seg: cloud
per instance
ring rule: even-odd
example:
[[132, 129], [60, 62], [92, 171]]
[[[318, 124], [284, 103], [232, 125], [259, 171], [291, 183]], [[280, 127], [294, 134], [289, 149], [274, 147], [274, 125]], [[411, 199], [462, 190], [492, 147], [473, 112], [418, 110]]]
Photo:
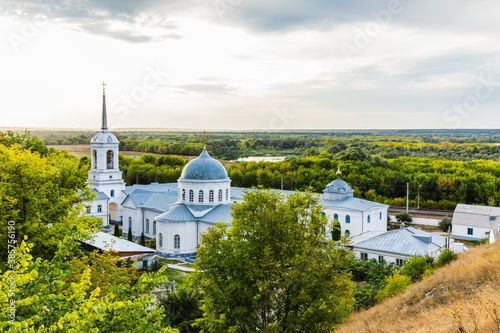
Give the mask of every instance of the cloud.
[[199, 93], [209, 95], [230, 95], [234, 93], [237, 89], [233, 87], [226, 84], [214, 83], [196, 83], [194, 84], [190, 84], [171, 86], [170, 87], [177, 89], [176, 93], [182, 93], [180, 94], [189, 93]]
[[177, 23], [169, 19], [162, 12], [155, 12], [154, 8], [150, 9], [141, 2], [131, 1], [61, 0], [49, 0], [13, 1], [5, 0], [0, 9], [0, 14], [21, 20], [35, 22], [54, 22], [63, 23], [83, 32], [108, 37], [133, 43], [152, 42], [161, 41], [167, 39], [178, 39], [183, 37], [175, 31], [178, 27]]

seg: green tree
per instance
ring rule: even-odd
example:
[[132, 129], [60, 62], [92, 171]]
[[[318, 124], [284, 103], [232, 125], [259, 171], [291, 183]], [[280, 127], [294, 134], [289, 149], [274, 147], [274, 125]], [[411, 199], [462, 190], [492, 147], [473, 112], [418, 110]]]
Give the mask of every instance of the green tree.
[[159, 297], [159, 304], [163, 307], [165, 315], [165, 324], [173, 327], [179, 329], [181, 333], [188, 332], [199, 332], [199, 328], [193, 326], [194, 321], [202, 316], [202, 312], [200, 306], [201, 295], [195, 291], [197, 289], [187, 284], [180, 284], [174, 292], [169, 292]]
[[132, 231], [131, 227], [129, 226], [127, 235], [127, 239], [128, 241], [132, 241], [133, 240]]
[[356, 300], [355, 307], [357, 310], [373, 306], [376, 302], [376, 298], [377, 294], [387, 283], [386, 279], [393, 273], [395, 267], [394, 263], [388, 263], [384, 260], [378, 261], [376, 259], [362, 260], [357, 259], [352, 262], [349, 268], [352, 274], [352, 278], [356, 283], [356, 287], [354, 295]]
[[452, 225], [452, 219], [448, 217], [445, 218], [444, 218], [439, 222], [439, 226], [442, 230], [444, 232], [448, 232], [449, 227], [453, 226]]
[[5, 263], [7, 251], [7, 222], [12, 220], [15, 225], [15, 234], [18, 241], [24, 236], [28, 236], [33, 245], [32, 256], [50, 259], [57, 250], [64, 238], [67, 242], [65, 245], [66, 251], [75, 253], [82, 239], [89, 238], [98, 228], [102, 221], [94, 217], [87, 217], [80, 214], [84, 203], [92, 200], [93, 196], [86, 183], [87, 170], [79, 168], [79, 160], [69, 155], [65, 152], [56, 152], [44, 156], [15, 144], [9, 148], [0, 144], [0, 263]]
[[114, 236], [119, 237], [121, 236], [121, 230], [118, 224], [119, 223], [115, 223], [114, 228]]
[[353, 305], [353, 286], [347, 269], [352, 257], [345, 246], [339, 246], [333, 241], [327, 242], [323, 229], [327, 227], [328, 219], [323, 213], [318, 197], [307, 193], [295, 193], [285, 197], [273, 191], [257, 190], [245, 192], [243, 203], [233, 205], [233, 217], [231, 230], [225, 223], [218, 224], [202, 237], [202, 245], [198, 250], [198, 260], [193, 278], [203, 295], [202, 305], [203, 317], [196, 324], [206, 332], [323, 332], [331, 330], [349, 314]]
[[69, 268], [70, 274], [62, 275], [61, 280], [69, 284], [76, 283], [81, 280], [84, 274], [89, 274], [91, 289], [100, 288], [100, 297], [111, 292], [120, 292], [122, 288], [129, 288], [136, 283], [137, 279], [136, 271], [136, 267], [128, 267], [126, 260], [120, 260], [115, 251], [93, 251], [88, 255], [74, 258], [70, 261]]
[[339, 241], [341, 238], [341, 227], [339, 222], [338, 219], [334, 219], [332, 226], [331, 236], [333, 241]]
[[140, 240], [139, 244], [143, 246], [145, 246], [145, 237], [144, 233], [141, 233]]
[[[102, 289], [93, 282], [92, 268], [85, 268], [77, 273], [72, 283], [67, 283], [67, 274], [62, 269], [65, 265], [64, 260], [57, 254], [51, 261], [40, 259], [34, 260], [30, 253], [30, 246], [23, 241], [17, 249], [15, 273], [8, 271], [1, 276], [0, 283], [0, 330], [6, 332], [136, 332], [142, 332], [146, 333], [161, 332], [178, 332], [162, 325], [163, 314], [161, 309], [156, 306], [152, 296], [146, 295], [161, 284], [165, 279], [161, 272], [150, 274], [143, 274], [133, 286], [121, 286], [118, 292], [102, 293]], [[8, 313], [11, 296], [11, 290], [13, 286], [16, 299], [15, 319], [12, 323]], [[16, 283], [12, 284], [13, 279]]]

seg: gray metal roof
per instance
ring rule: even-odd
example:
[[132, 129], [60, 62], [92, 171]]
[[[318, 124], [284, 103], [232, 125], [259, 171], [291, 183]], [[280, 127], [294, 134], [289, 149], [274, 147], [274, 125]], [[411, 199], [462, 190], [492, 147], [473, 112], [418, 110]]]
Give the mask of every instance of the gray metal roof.
[[94, 193], [98, 193], [97, 194], [94, 200], [106, 200], [110, 198], [103, 192], [100, 192], [95, 189], [90, 190]]
[[230, 223], [232, 219], [231, 216], [231, 209], [230, 204], [224, 204], [213, 206], [205, 206], [205, 208], [208, 208], [206, 213], [201, 216], [195, 216], [189, 209], [196, 205], [188, 205], [184, 204], [180, 204], [175, 206], [169, 211], [162, 214], [157, 217], [157, 221], [174, 222], [179, 222], [198, 221], [210, 223], [214, 224], [220, 222], [225, 222]]
[[445, 237], [410, 227], [403, 229], [388, 231], [381, 234], [377, 232], [372, 233], [373, 237], [370, 237], [370, 232], [358, 235], [352, 238], [351, 246], [359, 250], [368, 250], [386, 252], [408, 256], [417, 255], [423, 256], [439, 249], [445, 245], [446, 241]]
[[159, 215], [156, 218], [157, 221], [174, 222], [182, 222], [195, 221], [196, 218], [194, 216], [188, 208], [184, 204], [180, 204], [180, 205], [174, 207], [169, 211]]
[[95, 236], [92, 240], [84, 242], [102, 250], [114, 250], [118, 252], [142, 252], [146, 253], [155, 252], [155, 250], [147, 247], [142, 246], [133, 242], [128, 241], [124, 239], [119, 238], [107, 233], [101, 232], [97, 232]]
[[349, 197], [342, 200], [328, 200], [322, 199], [322, 203], [326, 208], [335, 209], [343, 209], [357, 211], [365, 211], [374, 208], [383, 207], [387, 207], [388, 205], [383, 204], [353, 197]]
[[136, 184], [131, 186], [127, 186], [125, 190], [124, 191], [125, 194], [129, 194], [138, 189], [147, 190], [145, 191], [154, 192], [163, 192], [176, 191], [177, 193], [178, 187], [178, 183], [152, 183], [150, 184]]
[[218, 206], [202, 217], [201, 216], [200, 221], [211, 223], [215, 224], [221, 222], [226, 222], [227, 224], [231, 224], [232, 219], [231, 212], [231, 208], [230, 204], [224, 204]]
[[205, 149], [204, 149], [199, 157], [188, 162], [184, 168], [180, 177], [181, 180], [185, 179], [188, 180], [217, 180], [228, 179], [227, 171], [223, 165], [218, 161], [211, 157]]
[[169, 209], [169, 205], [177, 201], [177, 191], [163, 192], [156, 192], [145, 190], [139, 188], [136, 189], [127, 196], [132, 202], [136, 208], [143, 208], [163, 212], [167, 211]]
[[466, 226], [477, 227], [490, 228], [494, 224], [500, 221], [500, 207], [474, 205], [462, 204], [458, 204], [454, 212], [452, 221], [453, 225], [462, 225]]

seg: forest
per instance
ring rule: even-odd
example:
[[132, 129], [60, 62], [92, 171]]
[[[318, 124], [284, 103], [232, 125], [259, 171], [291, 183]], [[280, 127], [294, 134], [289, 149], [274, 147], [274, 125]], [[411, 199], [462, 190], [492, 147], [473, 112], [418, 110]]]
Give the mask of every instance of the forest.
[[[395, 206], [406, 206], [406, 191], [409, 186], [409, 207], [453, 210], [457, 203], [488, 205], [498, 206], [500, 199], [500, 154], [499, 135], [494, 130], [444, 130], [434, 133], [422, 130], [403, 131], [297, 132], [278, 132], [210, 133], [206, 136], [193, 132], [130, 132], [118, 133], [121, 151], [137, 151], [147, 153], [137, 159], [120, 155], [120, 167], [127, 185], [157, 182], [174, 182], [178, 179], [187, 160], [178, 155], [196, 157], [206, 144], [208, 152], [225, 163], [233, 186], [301, 190], [309, 188], [319, 193], [336, 177], [335, 173], [340, 168], [344, 179], [355, 189], [355, 196]], [[73, 137], [69, 134], [45, 133], [44, 143], [65, 142], [88, 143], [90, 137], [82, 134]], [[233, 162], [236, 158], [244, 156], [283, 156], [284, 160], [280, 162]], [[90, 161], [85, 156], [80, 163], [88, 165]]]
[[[439, 158], [464, 161], [478, 159], [500, 160], [500, 149], [496, 144], [500, 143], [500, 134], [495, 130], [467, 129], [469, 130], [404, 130], [296, 131], [282, 132], [278, 131], [266, 132], [207, 132], [207, 140], [202, 132], [146, 131], [113, 131], [120, 141], [120, 151], [138, 151], [152, 153], [197, 156], [205, 140], [213, 157], [229, 160], [247, 156], [280, 155], [292, 155], [297, 156], [314, 155], [324, 151], [328, 153], [337, 153], [349, 147], [358, 147], [367, 155], [379, 155], [383, 158], [393, 158], [402, 156]], [[31, 133], [42, 139], [46, 145], [59, 145], [88, 144], [94, 132], [82, 132], [46, 131]]]

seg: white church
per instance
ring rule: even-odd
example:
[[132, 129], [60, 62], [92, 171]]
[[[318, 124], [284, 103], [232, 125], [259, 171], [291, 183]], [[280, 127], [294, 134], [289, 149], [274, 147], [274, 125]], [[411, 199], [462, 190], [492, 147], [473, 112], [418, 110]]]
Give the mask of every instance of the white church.
[[[204, 149], [198, 157], [190, 161], [184, 168], [180, 177], [176, 183], [125, 186], [119, 166], [119, 142], [114, 134], [108, 132], [105, 95], [103, 90], [102, 124], [101, 131], [94, 135], [90, 143], [91, 155], [91, 169], [89, 173], [89, 184], [97, 194], [92, 204], [87, 206], [87, 215], [101, 217], [105, 227], [113, 223], [122, 223], [124, 236], [131, 230], [133, 239], [138, 240], [143, 233], [146, 239], [156, 238], [156, 250], [158, 255], [165, 257], [194, 257], [200, 240], [200, 235], [210, 227], [220, 222], [231, 224], [231, 205], [236, 202], [242, 202], [244, 188], [231, 187], [231, 181], [224, 166], [216, 160]], [[354, 197], [354, 191], [341, 177], [340, 169], [336, 179], [327, 185], [322, 196], [322, 203], [325, 208], [325, 214], [339, 221], [342, 233], [348, 235], [356, 235], [372, 231], [387, 231], [387, 221], [388, 205], [378, 203]], [[287, 196], [292, 191], [280, 191]]]

